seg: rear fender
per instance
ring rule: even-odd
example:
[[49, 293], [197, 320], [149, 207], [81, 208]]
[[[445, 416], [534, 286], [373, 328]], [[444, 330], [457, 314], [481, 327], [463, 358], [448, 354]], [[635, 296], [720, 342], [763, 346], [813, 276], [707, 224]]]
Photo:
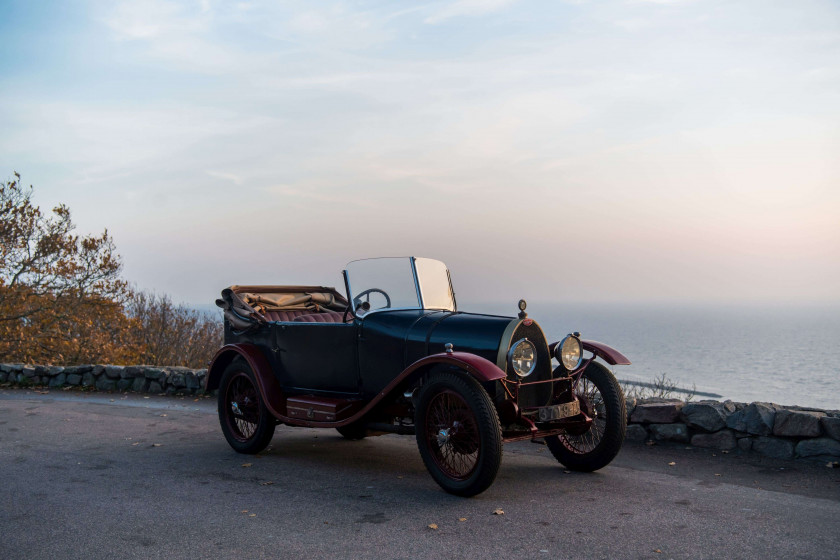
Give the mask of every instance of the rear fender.
[[263, 400], [270, 412], [277, 418], [285, 416], [286, 411], [285, 400], [279, 384], [273, 373], [269, 363], [257, 346], [249, 343], [237, 343], [223, 346], [215, 355], [208, 370], [205, 388], [206, 393], [218, 389], [223, 372], [232, 361], [238, 357], [242, 357], [248, 364], [255, 375], [257, 385]]

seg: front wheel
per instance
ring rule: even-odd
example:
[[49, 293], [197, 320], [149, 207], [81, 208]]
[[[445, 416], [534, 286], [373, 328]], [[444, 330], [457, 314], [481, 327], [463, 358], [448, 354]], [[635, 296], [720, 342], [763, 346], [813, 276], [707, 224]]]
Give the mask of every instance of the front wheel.
[[581, 410], [594, 420], [586, 432], [578, 435], [568, 434], [546, 437], [545, 441], [550, 451], [557, 460], [571, 470], [585, 472], [591, 472], [602, 468], [611, 462], [619, 452], [625, 436], [627, 418], [623, 392], [618, 382], [609, 369], [597, 362], [591, 362], [577, 382], [576, 393], [581, 405]]
[[230, 446], [239, 453], [254, 454], [263, 450], [270, 442], [274, 434], [276, 422], [263, 401], [258, 388], [254, 373], [245, 361], [238, 359], [226, 367], [221, 379], [218, 395], [218, 414], [223, 433]]
[[459, 372], [440, 372], [432, 375], [420, 388], [415, 422], [417, 444], [423, 461], [434, 480], [447, 492], [466, 497], [481, 493], [493, 483], [500, 465], [502, 452], [502, 436], [498, 417], [490, 397], [477, 381]]

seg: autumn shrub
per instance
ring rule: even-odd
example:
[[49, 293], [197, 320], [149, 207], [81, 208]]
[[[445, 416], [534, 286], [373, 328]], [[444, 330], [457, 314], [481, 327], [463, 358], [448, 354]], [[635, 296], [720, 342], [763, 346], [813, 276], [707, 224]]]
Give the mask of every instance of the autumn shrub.
[[174, 306], [168, 297], [132, 291], [120, 275], [122, 263], [107, 229], [99, 235], [76, 235], [69, 208], [61, 204], [47, 214], [32, 202], [32, 187], [24, 188], [17, 172], [13, 179], [0, 183], [0, 361], [63, 365], [94, 363], [204, 366], [221, 343], [221, 323], [183, 306]]

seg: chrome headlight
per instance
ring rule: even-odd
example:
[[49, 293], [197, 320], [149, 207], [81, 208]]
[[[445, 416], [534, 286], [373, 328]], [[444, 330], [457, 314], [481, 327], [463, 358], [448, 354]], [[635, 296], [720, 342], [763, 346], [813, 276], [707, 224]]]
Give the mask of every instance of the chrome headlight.
[[576, 336], [569, 334], [555, 347], [554, 353], [556, 358], [565, 369], [569, 371], [574, 371], [579, 367], [582, 361], [582, 349], [580, 341]]
[[536, 365], [536, 349], [533, 343], [526, 339], [522, 339], [513, 344], [508, 353], [507, 357], [508, 363], [519, 377], [526, 377], [534, 372]]

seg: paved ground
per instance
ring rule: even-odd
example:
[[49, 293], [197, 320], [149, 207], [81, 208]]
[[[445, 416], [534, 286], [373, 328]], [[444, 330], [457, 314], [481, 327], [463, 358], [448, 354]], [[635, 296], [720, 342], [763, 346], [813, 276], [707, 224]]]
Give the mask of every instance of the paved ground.
[[269, 449], [256, 458], [236, 454], [224, 443], [212, 401], [155, 397], [5, 390], [0, 396], [0, 558], [482, 558], [836, 558], [840, 545], [840, 470], [680, 447], [626, 445], [614, 463], [596, 474], [566, 474], [542, 446], [527, 442], [507, 446], [499, 477], [488, 491], [470, 500], [446, 495], [428, 476], [411, 437], [389, 435], [357, 442], [345, 441], [334, 431], [280, 427]]

